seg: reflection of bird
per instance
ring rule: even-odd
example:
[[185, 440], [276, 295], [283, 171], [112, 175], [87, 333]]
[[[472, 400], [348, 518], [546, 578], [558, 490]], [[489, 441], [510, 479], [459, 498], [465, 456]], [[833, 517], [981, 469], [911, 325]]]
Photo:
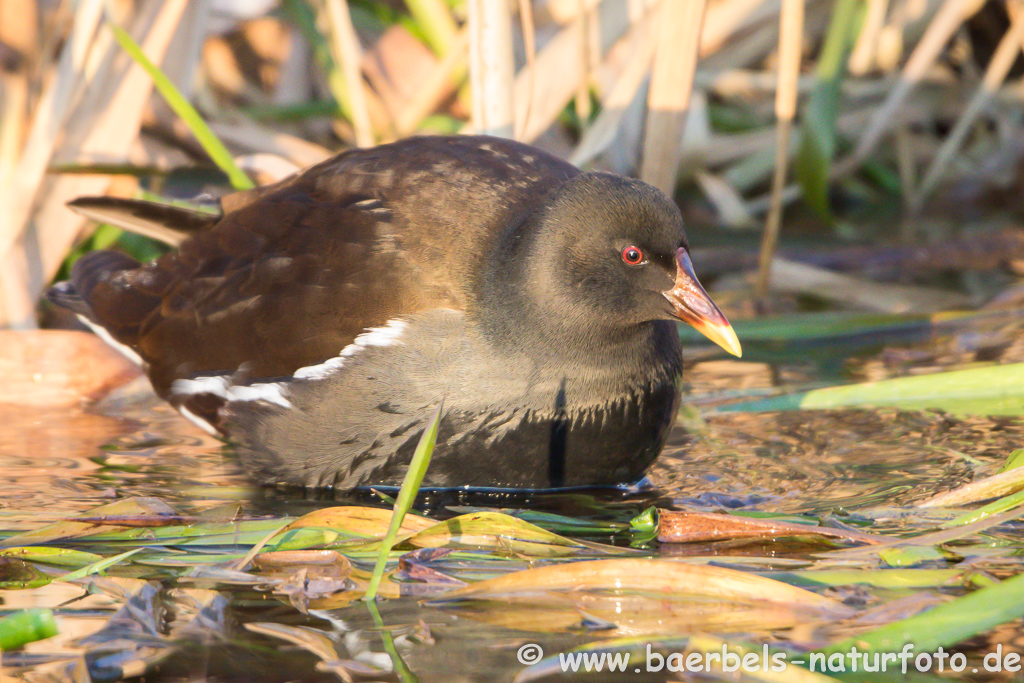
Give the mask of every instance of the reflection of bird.
[[338, 487], [399, 483], [432, 407], [444, 398], [445, 410], [426, 485], [533, 487], [628, 483], [638, 479], [658, 454], [675, 415], [682, 357], [673, 319], [683, 319], [737, 356], [740, 348], [731, 327], [694, 278], [679, 211], [665, 195], [641, 182], [601, 173], [584, 173], [547, 153], [507, 140], [482, 137], [423, 137], [370, 149], [349, 151], [273, 186], [227, 196], [221, 217], [127, 200], [81, 198], [72, 205], [86, 215], [147, 233], [188, 234], [175, 251], [144, 265], [116, 252], [95, 252], [77, 261], [71, 280], [54, 286], [49, 298], [79, 314], [142, 357], [157, 392], [198, 423], [229, 436], [252, 471], [264, 482]]

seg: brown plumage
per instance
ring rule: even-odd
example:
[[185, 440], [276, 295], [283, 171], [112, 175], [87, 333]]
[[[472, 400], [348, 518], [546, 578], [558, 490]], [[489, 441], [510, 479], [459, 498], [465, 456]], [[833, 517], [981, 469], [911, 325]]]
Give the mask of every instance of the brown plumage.
[[[225, 197], [220, 217], [126, 200], [83, 199], [76, 206], [91, 216], [117, 217], [180, 243], [177, 249], [146, 265], [109, 251], [81, 258], [69, 282], [54, 287], [51, 298], [105, 329], [144, 360], [157, 393], [230, 436], [262, 480], [295, 484], [349, 486], [397, 481], [431, 403], [448, 398], [432, 482], [438, 485], [547, 485], [618, 483], [640, 475], [660, 448], [678, 397], [679, 351], [670, 317], [682, 317], [729, 347], [731, 329], [692, 279], [678, 211], [662, 194], [641, 183], [602, 174], [584, 174], [564, 161], [519, 143], [486, 137], [425, 138], [344, 153], [272, 186]], [[608, 410], [635, 423], [618, 428], [605, 424]], [[563, 427], [568, 439], [561, 447], [542, 436]], [[636, 243], [645, 262], [634, 265], [624, 251]], [[560, 448], [562, 465], [544, 467]], [[334, 366], [293, 374], [333, 359]]]

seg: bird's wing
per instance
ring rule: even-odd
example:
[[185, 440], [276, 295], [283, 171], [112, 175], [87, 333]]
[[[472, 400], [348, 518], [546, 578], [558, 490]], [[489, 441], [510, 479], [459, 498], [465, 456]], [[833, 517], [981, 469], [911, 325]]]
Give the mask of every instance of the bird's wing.
[[[486, 257], [504, 226], [578, 170], [554, 157], [511, 141], [467, 137], [459, 138], [414, 138], [383, 147], [346, 152], [277, 184], [224, 198], [224, 216], [195, 230], [198, 219], [189, 222], [190, 234], [177, 249], [144, 266], [103, 257], [99, 252], [79, 260], [71, 281], [91, 312], [90, 319], [108, 329], [116, 340], [136, 350], [149, 366], [155, 389], [165, 397], [174, 380], [206, 374], [232, 374], [241, 368], [251, 377], [281, 377], [336, 356], [368, 328], [382, 327], [395, 318], [434, 308], [465, 309], [474, 285], [472, 264]], [[128, 211], [154, 220], [156, 214], [124, 204]], [[172, 223], [185, 214], [165, 212], [162, 217]], [[181, 231], [182, 226], [170, 224], [168, 230]]]

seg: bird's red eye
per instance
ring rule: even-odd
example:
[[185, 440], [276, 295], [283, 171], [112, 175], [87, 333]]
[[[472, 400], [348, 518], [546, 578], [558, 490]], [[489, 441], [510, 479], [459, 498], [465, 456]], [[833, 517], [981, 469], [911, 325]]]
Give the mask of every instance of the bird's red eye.
[[628, 246], [622, 250], [621, 255], [624, 262], [628, 265], [640, 265], [644, 260], [644, 254], [640, 249], [634, 246]]

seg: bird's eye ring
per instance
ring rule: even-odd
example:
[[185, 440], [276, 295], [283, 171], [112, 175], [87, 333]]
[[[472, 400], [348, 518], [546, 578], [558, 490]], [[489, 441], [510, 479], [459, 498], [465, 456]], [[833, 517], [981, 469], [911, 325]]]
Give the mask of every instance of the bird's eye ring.
[[636, 247], [631, 245], [624, 248], [621, 253], [623, 262], [631, 266], [641, 265], [645, 259], [643, 251]]

